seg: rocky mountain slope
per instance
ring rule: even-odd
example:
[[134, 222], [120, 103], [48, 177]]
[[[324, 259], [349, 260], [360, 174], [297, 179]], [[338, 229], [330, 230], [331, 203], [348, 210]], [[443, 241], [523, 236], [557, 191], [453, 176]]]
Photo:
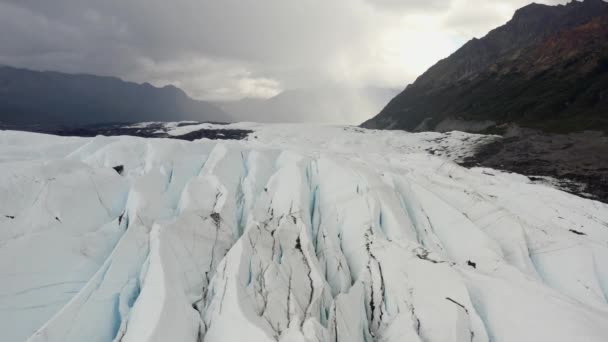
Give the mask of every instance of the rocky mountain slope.
[[219, 108], [209, 103], [192, 99], [180, 89], [172, 86], [157, 88], [147, 83], [139, 84], [123, 81], [117, 78], [54, 72], [43, 72], [0, 66], [0, 124], [5, 127], [34, 129], [41, 127], [46, 130], [54, 126], [77, 126], [89, 124], [127, 122], [188, 120], [226, 122], [231, 121], [230, 117]]
[[508, 23], [492, 31], [480, 39], [473, 39], [453, 54], [432, 67], [396, 97], [375, 117], [365, 122], [363, 127], [374, 128], [416, 130], [449, 130], [453, 128], [472, 131], [481, 131], [506, 122], [553, 132], [570, 132], [591, 129], [608, 131], [608, 3], [601, 0], [585, 0], [581, 2], [574, 1], [566, 5], [551, 6], [534, 4], [519, 9]]

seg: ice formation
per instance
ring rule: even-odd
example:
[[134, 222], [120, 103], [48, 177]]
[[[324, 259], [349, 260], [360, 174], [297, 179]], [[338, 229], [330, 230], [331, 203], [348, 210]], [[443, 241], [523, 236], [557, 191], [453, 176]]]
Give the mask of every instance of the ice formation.
[[459, 167], [453, 161], [466, 156], [476, 144], [488, 137], [454, 132], [445, 134], [368, 131], [350, 127], [236, 124], [254, 131], [245, 141], [181, 141], [127, 137], [74, 138], [8, 131], [0, 132], [0, 330], [3, 341], [61, 342], [84, 341], [204, 341], [208, 342], [273, 341], [289, 342], [338, 341], [350, 342], [393, 341], [608, 341], [608, 206], [530, 182], [526, 177], [488, 169]]

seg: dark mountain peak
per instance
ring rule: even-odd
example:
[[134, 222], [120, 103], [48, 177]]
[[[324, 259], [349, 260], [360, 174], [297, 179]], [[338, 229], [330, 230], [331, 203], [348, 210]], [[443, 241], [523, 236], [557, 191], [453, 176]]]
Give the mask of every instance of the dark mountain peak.
[[162, 87], [162, 89], [163, 89], [175, 92], [183, 92], [183, 90], [171, 84], [169, 84]]
[[473, 39], [454, 54], [460, 61], [451, 60], [452, 64], [465, 64], [467, 68], [457, 67], [451, 70], [441, 70], [442, 74], [451, 76], [447, 81], [459, 80], [465, 77], [472, 77], [492, 64], [498, 59], [509, 54], [513, 56], [519, 55], [522, 51], [556, 33], [576, 27], [590, 21], [595, 17], [608, 15], [608, 4], [602, 0], [587, 0], [583, 2], [574, 0], [566, 5], [559, 5], [553, 6], [542, 4], [532, 3], [517, 10], [511, 20], [504, 25], [491, 31], [481, 39]]
[[554, 6], [531, 4], [517, 10], [509, 22], [491, 31], [481, 39], [472, 39], [451, 55], [435, 64], [387, 105], [377, 117], [366, 122], [364, 126], [377, 128], [432, 129], [446, 119], [461, 119], [500, 123], [509, 123], [562, 130], [599, 129], [608, 130], [608, 43], [608, 2], [600, 0], [585, 0]]
[[183, 90], [171, 84], [167, 85], [166, 85], [161, 88], [158, 88], [162, 91], [165, 92], [174, 96], [177, 98], [182, 98], [184, 99], [189, 98], [188, 94]]
[[595, 6], [596, 8], [599, 6], [608, 6], [608, 2], [607, 2], [604, 0], [585, 0], [579, 1], [573, 0], [572, 2], [568, 4], [570, 6], [574, 5], [581, 4], [585, 6]]
[[563, 20], [562, 24], [569, 27], [573, 24], [578, 24], [582, 21], [585, 21], [592, 17], [599, 15], [608, 9], [608, 3], [603, 0], [588, 0], [580, 1], [574, 0], [564, 5], [554, 5], [554, 6], [536, 3], [532, 3], [516, 10], [511, 20], [505, 26], [513, 26], [532, 21], [534, 22], [546, 20], [553, 20], [558, 19]]
[[542, 15], [554, 7], [548, 5], [536, 3], [531, 3], [516, 10], [513, 16], [513, 20], [522, 20], [535, 19], [538, 15]]

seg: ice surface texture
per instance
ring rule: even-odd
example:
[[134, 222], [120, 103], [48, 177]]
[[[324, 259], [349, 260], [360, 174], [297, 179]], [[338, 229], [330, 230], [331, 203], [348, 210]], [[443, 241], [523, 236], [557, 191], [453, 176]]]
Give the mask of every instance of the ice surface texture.
[[446, 134], [367, 131], [348, 127], [236, 124], [228, 127], [254, 130], [246, 141], [181, 141], [127, 137], [68, 138], [17, 132], [0, 131], [0, 329], [2, 341], [206, 341], [210, 342], [253, 341], [607, 341], [608, 333], [608, 206], [530, 182], [526, 177], [487, 169], [463, 169], [452, 161], [467, 156], [474, 146], [488, 137], [454, 132]]

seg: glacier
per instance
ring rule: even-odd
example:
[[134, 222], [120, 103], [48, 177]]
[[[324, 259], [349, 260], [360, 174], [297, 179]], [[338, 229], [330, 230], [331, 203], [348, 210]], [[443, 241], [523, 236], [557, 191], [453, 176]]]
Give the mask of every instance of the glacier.
[[283, 342], [370, 341], [607, 341], [608, 333], [608, 205], [532, 182], [525, 176], [482, 168], [466, 169], [455, 164], [492, 137], [458, 132], [440, 133], [412, 133], [334, 126], [239, 123], [225, 126], [208, 124], [170, 127], [168, 134], [185, 134], [203, 127], [247, 129], [253, 131], [246, 140], [198, 140], [193, 142], [129, 137], [78, 138], [10, 131], [0, 131], [0, 325], [2, 341], [122, 341], [279, 341]]

